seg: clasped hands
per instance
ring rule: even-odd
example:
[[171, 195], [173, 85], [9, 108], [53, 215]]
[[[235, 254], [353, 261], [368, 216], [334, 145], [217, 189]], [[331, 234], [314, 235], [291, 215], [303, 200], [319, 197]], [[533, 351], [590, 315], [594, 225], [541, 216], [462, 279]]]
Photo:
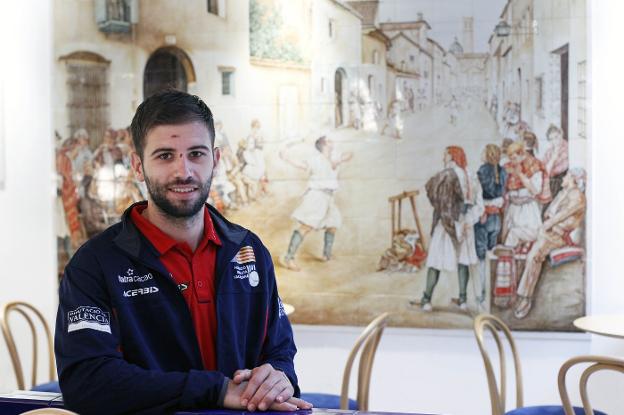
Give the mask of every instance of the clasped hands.
[[275, 411], [294, 411], [298, 409], [312, 409], [312, 404], [293, 396], [294, 389], [290, 381], [282, 371], [274, 369], [271, 365], [267, 363], [253, 369], [243, 369], [235, 371], [233, 379], [229, 382], [223, 406], [232, 409], [245, 409], [249, 411], [265, 411], [269, 409]]

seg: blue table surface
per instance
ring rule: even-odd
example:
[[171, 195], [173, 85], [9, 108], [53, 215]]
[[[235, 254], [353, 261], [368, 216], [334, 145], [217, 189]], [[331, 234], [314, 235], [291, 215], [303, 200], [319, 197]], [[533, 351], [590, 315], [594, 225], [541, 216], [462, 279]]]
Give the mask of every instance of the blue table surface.
[[[0, 394], [0, 414], [5, 415], [17, 415], [29, 410], [47, 407], [63, 408], [63, 404], [62, 395], [57, 393], [26, 391], [16, 391], [9, 394]], [[315, 408], [311, 410], [302, 410], [288, 413], [299, 415], [339, 415], [341, 414], [350, 415], [436, 415], [434, 414], [410, 413], [344, 410]], [[247, 415], [251, 414], [258, 415], [284, 415], [284, 412], [274, 412], [270, 411], [253, 413], [245, 411], [222, 409], [210, 409], [208, 410], [178, 411], [174, 415]]]
[[[289, 414], [304, 415], [332, 415], [336, 414], [355, 415], [355, 414], [362, 415], [434, 415], [436, 414], [413, 413], [388, 412], [372, 411], [343, 410], [315, 408], [311, 410], [301, 410], [293, 412], [289, 412]], [[235, 410], [219, 409], [212, 409], [208, 410], [186, 411], [175, 412], [175, 415], [195, 415], [199, 414], [210, 415], [248, 415], [252, 414], [259, 415], [259, 414], [266, 415], [284, 415], [284, 412], [275, 412], [271, 411], [261, 412], [251, 412]]]

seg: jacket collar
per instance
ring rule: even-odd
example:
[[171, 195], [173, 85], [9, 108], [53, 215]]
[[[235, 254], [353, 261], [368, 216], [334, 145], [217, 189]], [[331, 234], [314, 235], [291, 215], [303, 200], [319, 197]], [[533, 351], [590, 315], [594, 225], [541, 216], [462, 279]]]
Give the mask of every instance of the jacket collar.
[[[160, 264], [158, 260], [159, 253], [140, 232], [134, 224], [130, 217], [130, 213], [133, 208], [138, 205], [146, 205], [146, 201], [135, 203], [126, 209], [122, 217], [121, 224], [121, 230], [114, 239], [114, 243], [124, 251], [137, 259], [141, 259], [149, 263], [153, 262]], [[228, 262], [236, 253], [249, 231], [241, 226], [228, 221], [211, 205], [206, 204], [214, 224], [215, 229], [223, 244], [219, 257], [232, 253], [227, 257]], [[162, 265], [156, 268], [162, 268]]]

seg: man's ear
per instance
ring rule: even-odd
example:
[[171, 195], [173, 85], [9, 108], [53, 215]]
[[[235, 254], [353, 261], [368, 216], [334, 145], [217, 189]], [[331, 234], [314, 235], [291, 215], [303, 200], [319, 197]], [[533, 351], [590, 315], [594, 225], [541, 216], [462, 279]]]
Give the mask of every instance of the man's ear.
[[212, 166], [216, 167], [221, 157], [221, 152], [220, 148], [216, 147], [214, 147], [213, 150], [213, 159], [214, 165]]
[[142, 182], [145, 180], [143, 172], [143, 168], [141, 159], [138, 154], [134, 150], [131, 154], [131, 164], [132, 170], [137, 180]]

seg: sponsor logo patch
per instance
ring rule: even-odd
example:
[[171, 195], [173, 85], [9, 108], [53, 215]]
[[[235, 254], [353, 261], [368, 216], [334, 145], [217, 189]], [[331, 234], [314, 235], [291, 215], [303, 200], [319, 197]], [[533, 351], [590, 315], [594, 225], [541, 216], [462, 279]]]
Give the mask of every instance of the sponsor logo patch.
[[68, 321], [68, 327], [67, 331], [68, 333], [84, 329], [91, 329], [104, 332], [111, 333], [110, 324], [110, 314], [97, 307], [87, 306], [81, 306], [67, 313]]
[[235, 273], [233, 277], [235, 279], [247, 279], [250, 285], [254, 287], [258, 286], [260, 280], [259, 275], [256, 270], [255, 264], [250, 264], [246, 265], [235, 265], [234, 268]]
[[153, 278], [153, 274], [149, 273], [145, 275], [129, 275], [131, 276], [123, 275], [125, 276], [118, 275], [118, 279], [120, 283], [144, 282], [154, 279]]
[[246, 246], [242, 248], [241, 248], [235, 256], [231, 261], [242, 265], [247, 263], [254, 262], [256, 261], [254, 252], [252, 247], [250, 246]]
[[150, 286], [150, 287], [141, 288], [123, 291], [123, 296], [126, 297], [132, 297], [151, 294], [159, 292], [158, 288], [154, 286]]

